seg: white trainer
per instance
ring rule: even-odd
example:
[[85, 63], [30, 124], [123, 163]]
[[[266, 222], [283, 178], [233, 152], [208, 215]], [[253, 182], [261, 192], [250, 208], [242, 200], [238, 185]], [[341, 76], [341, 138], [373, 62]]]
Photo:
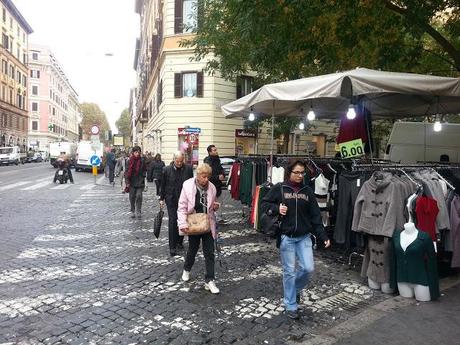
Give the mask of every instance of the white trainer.
[[212, 280], [207, 283], [205, 283], [205, 289], [210, 291], [213, 294], [218, 294], [220, 291], [217, 287], [214, 281]]
[[185, 270], [183, 270], [182, 276], [182, 280], [186, 282], [190, 280], [190, 272]]

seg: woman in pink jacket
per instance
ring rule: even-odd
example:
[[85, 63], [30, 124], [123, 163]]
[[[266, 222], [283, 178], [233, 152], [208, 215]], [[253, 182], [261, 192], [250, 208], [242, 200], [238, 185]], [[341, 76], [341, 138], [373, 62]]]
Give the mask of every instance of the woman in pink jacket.
[[210, 166], [204, 163], [198, 166], [196, 172], [196, 177], [186, 180], [183, 184], [177, 212], [178, 220], [179, 235], [184, 236], [188, 233], [187, 215], [194, 213], [207, 213], [210, 221], [210, 232], [199, 235], [189, 235], [189, 245], [184, 264], [184, 270], [182, 276], [183, 281], [190, 281], [190, 272], [200, 245], [200, 241], [202, 242], [203, 252], [205, 259], [206, 272], [205, 279], [205, 289], [210, 291], [211, 293], [216, 294], [220, 292], [214, 281], [215, 277], [214, 272], [215, 263], [214, 250], [214, 238], [216, 238], [216, 229], [215, 216], [214, 212], [220, 207], [216, 200], [216, 188], [209, 180], [212, 170]]

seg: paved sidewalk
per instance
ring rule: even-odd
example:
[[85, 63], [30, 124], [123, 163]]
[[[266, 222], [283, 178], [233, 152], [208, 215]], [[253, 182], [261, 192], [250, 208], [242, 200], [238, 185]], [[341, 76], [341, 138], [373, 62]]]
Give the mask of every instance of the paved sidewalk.
[[129, 219], [128, 197], [116, 188], [98, 186], [77, 197], [51, 224], [36, 229], [33, 240], [21, 243], [16, 258], [4, 257], [0, 252], [0, 260], [4, 260], [0, 275], [0, 344], [226, 344], [271, 344], [276, 345], [317, 339], [315, 335], [350, 320], [391, 297], [371, 290], [363, 283], [356, 269], [349, 267], [336, 249], [315, 251], [316, 270], [309, 288], [303, 293], [304, 311], [301, 321], [291, 321], [283, 314], [281, 268], [278, 251], [272, 241], [266, 239], [247, 224], [247, 214], [238, 203], [226, 198], [223, 214], [229, 223], [220, 227], [222, 238], [222, 267], [216, 263], [216, 277], [221, 293], [215, 296], [204, 290], [204, 261], [201, 251], [192, 270], [192, 280], [184, 284], [180, 278], [184, 260], [182, 256], [169, 257], [166, 216], [159, 240], [153, 236], [153, 218], [159, 208], [152, 187], [144, 194], [143, 219]]
[[427, 345], [439, 344], [446, 345], [460, 345], [460, 277], [452, 277], [441, 280], [441, 286], [445, 288], [439, 300], [431, 302], [418, 302], [413, 299], [409, 299], [398, 296], [368, 308], [361, 313], [341, 324], [313, 337], [301, 344], [305, 345], [404, 345], [408, 344]]

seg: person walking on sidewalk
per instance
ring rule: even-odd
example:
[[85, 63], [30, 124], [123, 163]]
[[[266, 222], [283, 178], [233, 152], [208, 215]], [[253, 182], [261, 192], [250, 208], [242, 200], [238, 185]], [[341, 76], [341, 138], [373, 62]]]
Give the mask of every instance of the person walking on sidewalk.
[[108, 172], [109, 178], [109, 183], [113, 185], [114, 185], [115, 167], [117, 161], [115, 157], [115, 151], [117, 151], [113, 148], [107, 153], [106, 162], [106, 163], [109, 168], [109, 174]]
[[155, 183], [156, 187], [156, 194], [159, 199], [160, 197], [161, 181], [163, 168], [165, 167], [165, 163], [161, 160], [161, 156], [160, 154], [156, 154], [153, 160], [150, 165], [150, 170], [152, 178]]
[[298, 307], [303, 289], [308, 283], [314, 267], [311, 233], [315, 235], [318, 243], [324, 244], [325, 248], [330, 247], [330, 242], [324, 229], [320, 212], [314, 193], [311, 188], [304, 184], [304, 178], [306, 167], [304, 161], [296, 160], [288, 165], [286, 170], [285, 181], [274, 186], [262, 200], [262, 212], [271, 215], [282, 215], [282, 220], [276, 244], [279, 244], [283, 275], [284, 302], [287, 316], [292, 319], [299, 319]]
[[[204, 163], [210, 165], [212, 169], [212, 173], [210, 178], [210, 182], [215, 186], [217, 193], [217, 198], [222, 206], [222, 200], [221, 196], [222, 192], [222, 182], [225, 178], [224, 170], [221, 163], [218, 153], [216, 145], [209, 145], [207, 148], [208, 156], [204, 159]], [[217, 215], [217, 220], [220, 224], [224, 222], [222, 215], [222, 208]]]
[[142, 195], [145, 185], [145, 181], [146, 169], [145, 165], [144, 160], [141, 156], [141, 149], [139, 146], [135, 146], [132, 151], [132, 154], [128, 162], [128, 169], [126, 175], [126, 183], [129, 190], [129, 195], [131, 210], [131, 219], [136, 217], [141, 218], [142, 200]]
[[216, 189], [214, 185], [209, 182], [212, 170], [208, 164], [204, 163], [197, 167], [195, 178], [191, 178], [184, 182], [179, 201], [179, 205], [177, 213], [179, 230], [180, 236], [187, 235], [188, 230], [187, 215], [194, 213], [202, 213], [207, 214], [210, 225], [209, 232], [203, 234], [193, 235], [188, 235], [189, 247], [186, 255], [182, 277], [183, 282], [190, 280], [190, 272], [195, 260], [201, 241], [204, 255], [206, 268], [205, 283], [205, 289], [210, 291], [211, 293], [216, 294], [220, 292], [215, 283], [215, 269], [214, 240], [216, 237], [216, 227], [214, 211], [218, 209], [219, 205], [216, 201]]
[[183, 183], [188, 179], [193, 177], [193, 171], [191, 166], [185, 164], [185, 158], [183, 152], [178, 151], [174, 154], [172, 163], [164, 168], [161, 179], [160, 198], [160, 206], [162, 206], [166, 203], [168, 214], [169, 242], [170, 256], [176, 256], [178, 248], [179, 250], [183, 250], [183, 237], [179, 236], [177, 220], [177, 212], [179, 199], [181, 192]]
[[125, 152], [122, 152], [120, 157], [117, 160], [117, 162], [115, 168], [115, 173], [117, 177], [121, 174], [120, 181], [121, 192], [125, 194], [126, 180], [127, 169], [128, 163], [128, 159]]

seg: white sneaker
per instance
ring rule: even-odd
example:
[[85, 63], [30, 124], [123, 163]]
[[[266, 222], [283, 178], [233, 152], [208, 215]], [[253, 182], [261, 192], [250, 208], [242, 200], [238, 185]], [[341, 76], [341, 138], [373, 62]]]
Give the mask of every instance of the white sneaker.
[[218, 294], [220, 291], [215, 284], [215, 282], [214, 281], [210, 281], [207, 283], [205, 283], [205, 289], [210, 291], [213, 294]]
[[182, 280], [186, 282], [190, 280], [190, 272], [185, 270], [183, 270], [182, 276]]

